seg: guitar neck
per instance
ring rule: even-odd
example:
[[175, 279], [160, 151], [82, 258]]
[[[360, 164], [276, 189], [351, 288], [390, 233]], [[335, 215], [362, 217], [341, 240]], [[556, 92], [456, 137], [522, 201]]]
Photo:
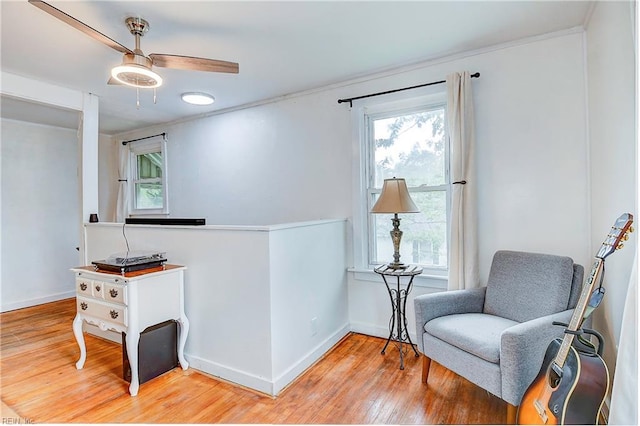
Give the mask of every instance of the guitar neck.
[[[570, 331], [577, 331], [580, 327], [584, 318], [584, 315], [594, 286], [602, 270], [603, 264], [603, 259], [599, 258], [596, 258], [589, 276], [583, 288], [570, 322], [567, 328]], [[568, 354], [575, 335], [570, 333], [565, 333], [562, 343], [554, 361], [560, 367], [564, 366]]]

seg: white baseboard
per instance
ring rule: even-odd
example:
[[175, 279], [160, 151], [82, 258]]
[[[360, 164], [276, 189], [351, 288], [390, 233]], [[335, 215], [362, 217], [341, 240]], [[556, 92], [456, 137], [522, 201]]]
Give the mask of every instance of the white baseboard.
[[185, 357], [189, 363], [189, 367], [206, 373], [213, 376], [218, 377], [224, 380], [250, 388], [266, 394], [272, 395], [272, 384], [264, 378], [217, 363], [213, 361], [189, 354], [185, 352]]
[[273, 383], [273, 395], [276, 395], [292, 382], [307, 369], [316, 362], [346, 335], [350, 332], [349, 324], [346, 324], [330, 336], [309, 352], [297, 363], [293, 365], [285, 372], [275, 379]]
[[[385, 339], [389, 337], [389, 328], [369, 323], [351, 322], [351, 331], [356, 333], [363, 334], [371, 336], [380, 337]], [[412, 342], [416, 343], [417, 341], [415, 333], [411, 332], [410, 331], [409, 335]]]
[[6, 312], [24, 308], [43, 304], [56, 301], [75, 297], [75, 289], [73, 291], [58, 293], [46, 296], [39, 297], [31, 299], [13, 302], [5, 303], [3, 302], [0, 308], [0, 312]]
[[210, 360], [188, 354], [185, 355], [191, 367], [222, 379], [231, 382], [247, 387], [272, 396], [275, 396], [307, 369], [317, 361], [349, 332], [349, 326], [346, 324], [330, 336], [304, 356], [284, 373], [278, 377], [272, 380], [222, 365]]

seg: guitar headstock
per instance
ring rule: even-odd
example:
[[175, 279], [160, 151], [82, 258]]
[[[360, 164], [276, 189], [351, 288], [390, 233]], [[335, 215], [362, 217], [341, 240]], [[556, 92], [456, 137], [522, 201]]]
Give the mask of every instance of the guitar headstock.
[[623, 214], [617, 219], [606, 238], [596, 256], [597, 258], [604, 259], [615, 251], [623, 247], [623, 241], [628, 240], [628, 234], [634, 231], [632, 226], [633, 220], [633, 215], [629, 213]]

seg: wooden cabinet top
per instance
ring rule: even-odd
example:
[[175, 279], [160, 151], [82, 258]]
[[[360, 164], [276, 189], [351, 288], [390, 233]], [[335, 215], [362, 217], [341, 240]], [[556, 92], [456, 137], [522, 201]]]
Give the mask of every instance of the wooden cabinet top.
[[163, 272], [182, 269], [183, 270], [187, 268], [181, 265], [165, 264], [165, 265], [136, 271], [126, 272], [123, 274], [118, 272], [101, 270], [92, 265], [93, 266], [80, 266], [70, 269], [75, 272], [85, 272], [97, 274], [103, 274], [113, 276], [118, 276], [127, 278], [131, 278], [138, 277], [154, 273]]

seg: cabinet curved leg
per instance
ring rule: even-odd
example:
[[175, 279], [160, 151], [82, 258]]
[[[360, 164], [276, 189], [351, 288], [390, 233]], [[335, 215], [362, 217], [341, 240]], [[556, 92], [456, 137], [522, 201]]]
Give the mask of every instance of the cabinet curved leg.
[[79, 347], [80, 351], [80, 357], [76, 364], [76, 369], [82, 369], [86, 360], [86, 347], [83, 334], [82, 327], [83, 321], [82, 317], [77, 313], [73, 322], [73, 332]]
[[132, 396], [136, 396], [138, 392], [139, 388], [139, 377], [138, 350], [140, 334], [137, 330], [130, 330], [127, 334], [126, 339], [127, 348], [131, 348], [127, 351], [131, 373], [131, 382], [129, 387], [129, 391]]
[[183, 370], [188, 370], [189, 364], [184, 356], [184, 349], [186, 342], [189, 330], [189, 322], [186, 316], [182, 315], [178, 320], [180, 325], [179, 330], [179, 339], [177, 351], [178, 360]]

